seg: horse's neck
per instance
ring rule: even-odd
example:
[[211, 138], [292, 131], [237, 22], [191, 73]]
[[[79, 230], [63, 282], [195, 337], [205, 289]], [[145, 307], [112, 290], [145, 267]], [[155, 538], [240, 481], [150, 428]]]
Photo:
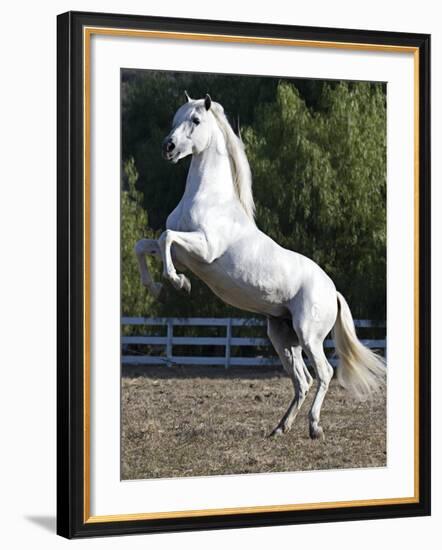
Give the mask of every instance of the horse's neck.
[[214, 142], [202, 152], [197, 155], [193, 155], [186, 183], [185, 196], [190, 199], [206, 197], [224, 203], [231, 200], [236, 200], [230, 161], [225, 146], [221, 147], [219, 143]]

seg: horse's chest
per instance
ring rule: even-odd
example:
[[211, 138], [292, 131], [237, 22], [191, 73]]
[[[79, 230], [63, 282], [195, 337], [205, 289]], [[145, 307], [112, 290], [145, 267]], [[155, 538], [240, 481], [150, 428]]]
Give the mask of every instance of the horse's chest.
[[195, 215], [192, 211], [185, 211], [181, 217], [178, 224], [179, 226], [179, 231], [191, 232], [199, 229], [201, 225], [201, 221], [200, 217]]
[[168, 228], [177, 231], [190, 232], [199, 230], [207, 225], [213, 217], [213, 213], [212, 209], [207, 207], [205, 208], [198, 205], [188, 205], [190, 206], [183, 205], [178, 216], [174, 217], [168, 224]]

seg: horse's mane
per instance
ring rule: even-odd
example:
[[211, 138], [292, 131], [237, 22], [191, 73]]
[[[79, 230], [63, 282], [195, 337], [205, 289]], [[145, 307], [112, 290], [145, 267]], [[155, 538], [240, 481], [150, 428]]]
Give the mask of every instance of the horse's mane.
[[252, 191], [252, 181], [251, 172], [247, 157], [245, 153], [243, 142], [234, 132], [228, 121], [220, 104], [212, 102], [212, 106], [211, 111], [225, 139], [226, 146], [231, 165], [234, 186], [237, 196], [247, 215], [252, 220], [254, 220], [255, 212], [255, 206]]

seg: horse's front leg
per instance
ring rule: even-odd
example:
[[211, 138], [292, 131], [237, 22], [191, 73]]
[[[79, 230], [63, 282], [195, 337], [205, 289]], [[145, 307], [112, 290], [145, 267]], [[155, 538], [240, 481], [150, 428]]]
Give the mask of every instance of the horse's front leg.
[[191, 284], [188, 278], [182, 274], [177, 274], [176, 269], [172, 260], [172, 254], [171, 249], [172, 245], [178, 246], [180, 250], [188, 254], [200, 262], [211, 263], [214, 259], [211, 253], [210, 248], [204, 233], [200, 232], [184, 232], [169, 230], [164, 231], [158, 240], [163, 262], [163, 276], [171, 281], [174, 287], [178, 289], [183, 289], [190, 293], [191, 288]]
[[135, 246], [135, 252], [137, 257], [140, 273], [142, 283], [151, 293], [157, 299], [162, 289], [162, 283], [156, 283], [152, 278], [148, 269], [146, 260], [146, 256], [150, 255], [161, 259], [161, 251], [157, 240], [149, 239], [140, 239]]

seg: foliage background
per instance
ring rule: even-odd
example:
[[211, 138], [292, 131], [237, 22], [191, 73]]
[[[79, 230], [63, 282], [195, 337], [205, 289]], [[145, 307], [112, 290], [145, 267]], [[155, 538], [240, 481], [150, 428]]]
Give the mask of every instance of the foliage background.
[[[182, 196], [190, 159], [185, 159], [177, 165], [166, 163], [161, 156], [161, 143], [169, 131], [174, 112], [185, 101], [184, 89], [193, 97], [203, 97], [206, 92], [222, 105], [235, 130], [240, 126], [252, 172], [258, 226], [282, 245], [312, 258], [330, 275], [339, 290], [345, 295], [356, 318], [386, 319], [386, 85], [382, 83], [331, 81], [135, 70], [123, 70], [121, 74], [122, 100], [122, 314], [152, 316], [245, 316], [249, 314], [225, 305], [201, 282], [192, 275], [192, 300], [166, 284], [160, 301], [153, 301], [140, 282], [133, 249], [135, 242], [141, 237], [156, 238], [165, 227], [165, 220]], [[161, 279], [161, 265], [150, 260], [150, 269]]]

